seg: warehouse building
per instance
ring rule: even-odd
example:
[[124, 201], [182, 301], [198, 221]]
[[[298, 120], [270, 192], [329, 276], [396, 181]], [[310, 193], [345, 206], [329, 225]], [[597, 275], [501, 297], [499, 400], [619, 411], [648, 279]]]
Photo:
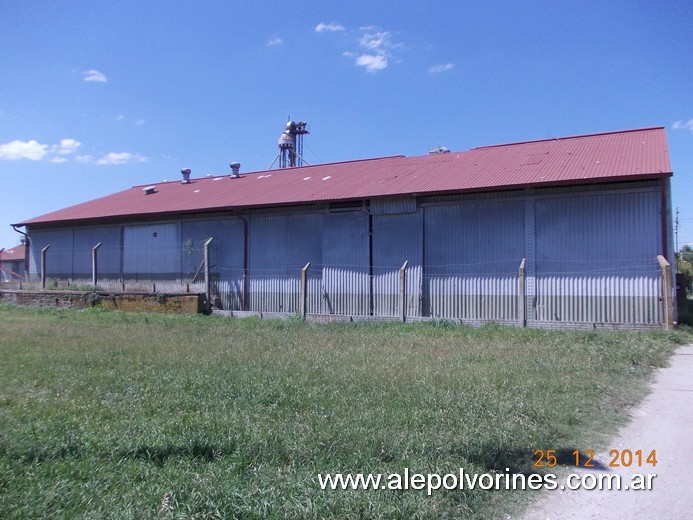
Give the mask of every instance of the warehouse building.
[[[303, 304], [308, 315], [360, 318], [440, 319], [471, 323], [495, 322], [547, 327], [662, 327], [672, 320], [670, 275], [665, 262], [673, 260], [670, 184], [671, 173], [665, 130], [659, 127], [473, 148], [459, 153], [437, 148], [428, 155], [416, 157], [397, 156], [241, 174], [236, 163], [232, 174], [192, 178], [186, 169], [180, 181], [140, 186], [18, 223], [29, 237], [29, 272], [35, 279], [41, 272], [41, 252], [47, 245], [45, 272], [51, 278], [88, 281], [92, 275], [92, 249], [99, 243], [99, 280], [134, 283], [145, 280], [192, 283], [199, 279], [203, 243], [212, 237], [209, 264], [220, 308], [241, 313], [298, 313]], [[301, 271], [306, 264], [306, 297], [302, 301]]]

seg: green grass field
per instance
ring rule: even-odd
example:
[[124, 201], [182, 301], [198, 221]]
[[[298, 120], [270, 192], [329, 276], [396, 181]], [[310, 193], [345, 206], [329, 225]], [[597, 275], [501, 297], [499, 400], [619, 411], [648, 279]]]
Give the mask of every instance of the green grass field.
[[663, 366], [677, 345], [692, 340], [689, 332], [565, 332], [515, 329], [492, 326], [478, 329], [440, 324], [334, 324], [313, 326], [297, 321], [284, 322], [85, 311], [39, 310], [0, 305], [0, 518], [334, 518], [503, 518], [529, 499], [531, 492], [437, 491], [428, 497], [425, 491], [321, 491], [316, 475], [329, 472], [432, 473], [505, 471], [533, 472], [534, 449], [594, 449], [625, 420], [628, 407], [643, 397], [652, 369]]

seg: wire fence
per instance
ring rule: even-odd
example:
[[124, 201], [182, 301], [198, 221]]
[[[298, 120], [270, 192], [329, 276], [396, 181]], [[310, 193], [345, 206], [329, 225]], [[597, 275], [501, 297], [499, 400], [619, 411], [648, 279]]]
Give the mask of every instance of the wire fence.
[[405, 319], [433, 319], [475, 322], [523, 323], [530, 322], [657, 325], [664, 323], [662, 269], [657, 259], [586, 260], [544, 261], [539, 259], [525, 269], [523, 259], [437, 265], [422, 265], [403, 259], [395, 265], [348, 264], [299, 263], [285, 264], [280, 258], [274, 259], [274, 266], [248, 268], [242, 255], [230, 259], [211, 250], [207, 267], [200, 247], [160, 249], [153, 256], [150, 249], [130, 250], [126, 258], [114, 248], [95, 249], [51, 248], [34, 260], [33, 283], [41, 282], [49, 288], [94, 286], [109, 291], [182, 292], [210, 293], [210, 304], [220, 310], [240, 312], [359, 316]]

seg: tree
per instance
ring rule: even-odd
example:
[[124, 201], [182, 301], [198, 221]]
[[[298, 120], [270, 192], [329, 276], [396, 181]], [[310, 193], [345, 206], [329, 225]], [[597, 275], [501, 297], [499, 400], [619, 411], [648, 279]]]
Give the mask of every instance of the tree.
[[677, 260], [682, 261], [689, 262], [687, 263], [693, 264], [693, 247], [687, 244], [681, 247], [677, 255]]
[[677, 254], [677, 272], [684, 274], [684, 284], [687, 290], [690, 288], [691, 281], [693, 280], [693, 248], [687, 244], [682, 247]]

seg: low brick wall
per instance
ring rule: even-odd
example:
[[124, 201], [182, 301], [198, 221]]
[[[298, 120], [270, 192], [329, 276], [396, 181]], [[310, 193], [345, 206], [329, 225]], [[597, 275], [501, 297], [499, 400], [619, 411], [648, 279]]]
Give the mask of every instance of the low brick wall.
[[34, 291], [2, 290], [0, 294], [0, 303], [7, 303], [19, 305], [38, 307], [49, 307], [81, 309], [98, 306], [113, 310], [119, 310], [135, 312], [150, 312], [184, 314], [196, 314], [204, 311], [204, 294], [159, 293], [158, 294], [146, 293], [87, 292], [77, 291]]

